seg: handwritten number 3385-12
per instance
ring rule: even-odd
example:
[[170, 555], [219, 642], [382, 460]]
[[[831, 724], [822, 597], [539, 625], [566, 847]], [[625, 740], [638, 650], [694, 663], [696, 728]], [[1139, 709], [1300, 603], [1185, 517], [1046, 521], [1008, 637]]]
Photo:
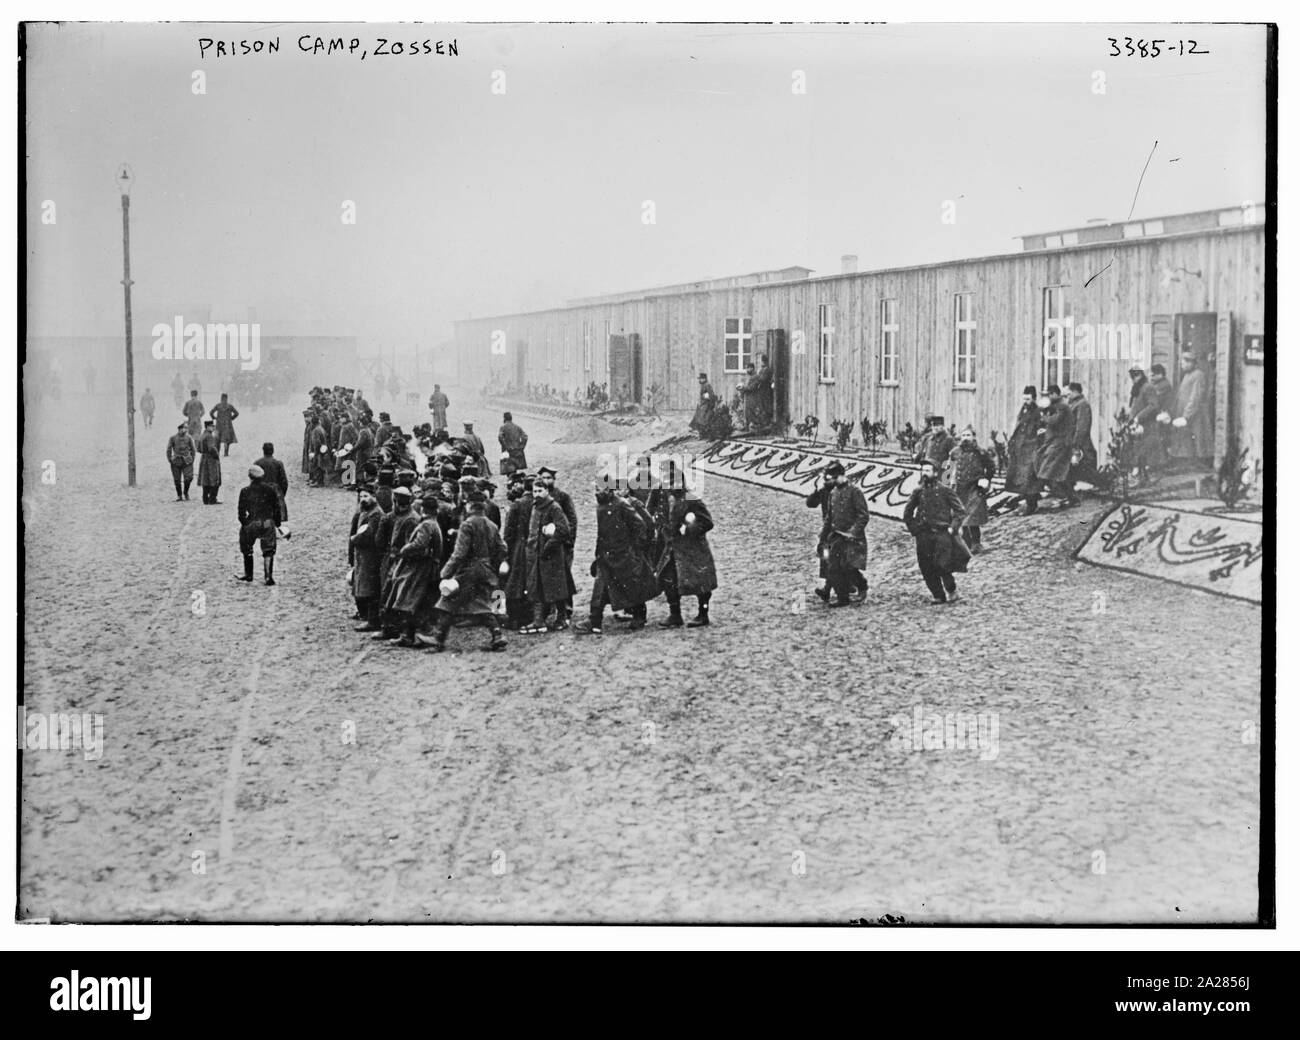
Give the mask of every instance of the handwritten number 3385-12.
[[[1122, 49], [1118, 38], [1107, 38], [1112, 48], [1111, 56], [1135, 56], [1150, 57], [1161, 56], [1161, 44], [1168, 44], [1167, 51], [1173, 54], [1173, 42], [1161, 39], [1149, 41], [1125, 37]], [[1177, 41], [1178, 55], [1187, 54], [1205, 55], [1211, 52], [1197, 49], [1197, 41], [1193, 40], [1184, 41], [1180, 40]]]

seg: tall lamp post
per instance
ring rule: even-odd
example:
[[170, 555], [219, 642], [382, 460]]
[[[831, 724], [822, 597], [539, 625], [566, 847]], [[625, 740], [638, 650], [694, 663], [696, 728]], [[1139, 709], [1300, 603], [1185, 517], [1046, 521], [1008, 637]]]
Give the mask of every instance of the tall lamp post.
[[116, 178], [120, 193], [122, 211], [124, 276], [122, 280], [124, 292], [125, 342], [128, 448], [128, 486], [136, 487], [136, 470], [134, 410], [134, 373], [133, 358], [131, 288], [129, 238], [129, 195], [133, 182], [133, 173], [129, 165], [122, 164], [118, 169]]

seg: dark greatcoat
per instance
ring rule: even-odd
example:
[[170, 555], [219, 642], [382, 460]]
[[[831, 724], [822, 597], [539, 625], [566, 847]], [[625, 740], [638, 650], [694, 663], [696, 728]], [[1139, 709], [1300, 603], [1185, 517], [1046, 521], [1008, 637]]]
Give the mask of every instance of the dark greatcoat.
[[1070, 474], [1071, 480], [1083, 480], [1091, 482], [1096, 478], [1098, 457], [1092, 438], [1091, 431], [1093, 418], [1091, 405], [1084, 396], [1080, 396], [1067, 401], [1067, 406], [1071, 411], [1074, 422], [1074, 430], [1072, 444], [1072, 452], [1080, 452], [1081, 458], [1077, 464], [1072, 463]]
[[1068, 478], [1074, 434], [1073, 414], [1062, 399], [1054, 402], [1042, 412], [1041, 423], [1046, 432], [1035, 457], [1035, 476], [1040, 482], [1063, 481]]
[[701, 433], [708, 429], [714, 408], [720, 401], [710, 382], [706, 382], [699, 387], [699, 402], [690, 423], [689, 428], [696, 430]]
[[391, 598], [393, 580], [398, 560], [398, 553], [422, 519], [421, 515], [412, 508], [404, 513], [392, 512], [385, 515], [378, 538], [379, 546], [383, 553], [381, 561], [381, 595], [386, 609]]
[[939, 568], [954, 573], [965, 572], [970, 558], [970, 551], [960, 539], [951, 535], [949, 528], [962, 526], [965, 522], [963, 505], [954, 491], [936, 480], [929, 484], [924, 482], [913, 491], [904, 510], [904, 523], [917, 542], [918, 555], [924, 555]]
[[379, 545], [381, 530], [386, 514], [377, 503], [372, 509], [359, 511], [355, 518], [355, 525], [350, 540], [349, 550], [350, 560], [353, 566], [352, 595], [358, 599], [378, 597], [382, 590], [380, 567], [384, 554]]
[[1157, 421], [1157, 416], [1162, 413], [1173, 415], [1176, 407], [1175, 390], [1166, 378], [1149, 379], [1143, 386], [1134, 405], [1134, 421], [1143, 427], [1144, 431], [1139, 443], [1139, 454], [1142, 465], [1151, 468], [1163, 467], [1167, 460], [1170, 425]]
[[956, 442], [947, 428], [940, 426], [932, 426], [925, 431], [918, 442], [914, 459], [918, 462], [931, 461], [939, 472], [945, 464]]
[[435, 391], [430, 395], [428, 406], [432, 414], [431, 424], [434, 430], [444, 429], [447, 425], [447, 409], [449, 405], [449, 400], [446, 394], [440, 391]]
[[361, 482], [366, 466], [374, 454], [374, 443], [373, 434], [368, 426], [362, 426], [358, 433], [353, 457], [356, 467], [356, 480]]
[[[414, 614], [420, 611], [435, 584], [438, 563], [441, 557], [441, 531], [435, 518], [423, 518], [412, 511], [411, 515], [419, 521], [410, 531], [409, 537], [399, 549], [390, 550], [390, 557], [395, 560], [389, 589], [384, 604], [386, 609]], [[395, 545], [399, 527], [395, 525], [393, 540]]]
[[[574, 588], [567, 561], [566, 542], [569, 535], [569, 526], [562, 507], [553, 500], [544, 503], [534, 500], [528, 523], [527, 546], [527, 592], [534, 604], [562, 601], [571, 596]], [[549, 524], [555, 524], [555, 535], [548, 536], [542, 533], [542, 528]]]
[[945, 483], [955, 491], [965, 511], [963, 526], [976, 527], [984, 525], [988, 520], [986, 497], [989, 490], [978, 487], [981, 479], [991, 480], [996, 474], [996, 465], [987, 453], [974, 444], [959, 443], [951, 452]]
[[233, 422], [240, 414], [233, 404], [227, 402], [219, 403], [209, 412], [209, 417], [215, 420], [218, 439], [223, 442], [232, 444], [238, 442], [233, 426]]
[[201, 401], [197, 398], [188, 398], [182, 409], [183, 414], [188, 422], [188, 432], [190, 436], [196, 439], [202, 435], [202, 422], [205, 415], [205, 410]]
[[828, 495], [830, 503], [826, 544], [828, 573], [850, 569], [860, 570], [866, 567], [868, 549], [865, 531], [870, 515], [863, 493], [857, 485], [849, 483], [842, 485], [835, 484]]
[[659, 590], [655, 575], [642, 552], [646, 534], [644, 523], [635, 508], [617, 497], [597, 507], [597, 524], [596, 555], [591, 566], [591, 573], [595, 580], [592, 592], [592, 604], [602, 603], [606, 594], [614, 610], [627, 610], [657, 597]]
[[[525, 450], [528, 438], [526, 432], [511, 420], [503, 423], [499, 430], [498, 439], [501, 449], [509, 454], [510, 461], [515, 471], [526, 470], [527, 464]], [[503, 474], [506, 469], [502, 468]]]
[[309, 444], [309, 473], [314, 480], [321, 480], [327, 467], [328, 451], [322, 452], [322, 448], [328, 449], [328, 435], [322, 425], [318, 424], [311, 429]]
[[441, 595], [436, 605], [436, 609], [458, 615], [483, 615], [492, 613], [492, 592], [497, 583], [499, 567], [506, 559], [506, 547], [497, 527], [483, 515], [470, 513], [460, 524], [454, 552], [441, 569], [442, 579], [454, 578], [459, 582], [459, 588], [453, 597]]
[[204, 432], [198, 442], [199, 462], [197, 481], [200, 487], [219, 487], [221, 483], [220, 442], [215, 432], [209, 430]]
[[1035, 476], [1035, 458], [1038, 446], [1038, 430], [1040, 423], [1039, 409], [1033, 401], [1022, 405], [1016, 419], [1015, 427], [1008, 440], [1005, 485], [1007, 491], [1023, 494], [1036, 493]]
[[503, 538], [507, 548], [510, 567], [504, 590], [507, 599], [524, 599], [527, 590], [528, 572], [527, 545], [533, 500], [531, 495], [525, 494], [509, 504], [502, 529]]
[[[688, 596], [710, 592], [718, 587], [714, 562], [706, 533], [714, 527], [711, 515], [705, 503], [689, 491], [683, 498], [674, 497], [664, 531], [664, 548], [655, 568], [656, 576], [664, 588], [664, 574], [669, 565], [675, 565], [678, 594]], [[695, 520], [687, 525], [686, 518], [688, 513], [694, 514]]]
[[289, 520], [285, 498], [289, 485], [286, 471], [282, 462], [273, 456], [263, 456], [255, 463], [264, 471], [264, 482], [276, 488], [280, 503], [283, 520]]
[[578, 524], [577, 512], [571, 497], [567, 492], [553, 486], [550, 493], [552, 498], [561, 508], [565, 516], [568, 527], [568, 533], [565, 540], [565, 568], [568, 575], [569, 594], [570, 598], [576, 590], [572, 577], [572, 570], [574, 558]]

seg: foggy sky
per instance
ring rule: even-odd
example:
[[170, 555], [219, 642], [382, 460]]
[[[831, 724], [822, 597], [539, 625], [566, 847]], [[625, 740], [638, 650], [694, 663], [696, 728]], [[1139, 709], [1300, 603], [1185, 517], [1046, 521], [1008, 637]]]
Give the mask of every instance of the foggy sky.
[[[1264, 198], [1265, 29], [1181, 24], [1122, 29], [1135, 38], [1196, 39], [1209, 56], [1107, 57], [1116, 26], [588, 26], [292, 25], [49, 25], [29, 27], [27, 42], [27, 194], [29, 335], [115, 335], [121, 330], [121, 216], [114, 174], [119, 162], [132, 164], [132, 269], [136, 316], [211, 306], [213, 319], [242, 320], [252, 307], [263, 324], [429, 346], [448, 337], [453, 319], [549, 307], [569, 298], [798, 264], [834, 274], [842, 253], [858, 253], [860, 270], [1012, 251], [1016, 235], [1126, 217], [1152, 142], [1159, 140], [1133, 216], [1158, 216]], [[458, 41], [459, 57], [303, 55], [296, 41], [303, 35]], [[278, 38], [279, 54], [200, 59], [198, 41]], [[957, 202], [955, 226], [940, 221], [944, 200]], [[44, 200], [56, 203], [57, 224], [41, 224]], [[340, 221], [343, 201], [356, 203], [356, 225]], [[1106, 94], [1092, 92], [1094, 70], [1106, 72]], [[191, 93], [195, 70], [206, 75], [206, 95]], [[794, 71], [806, 76], [807, 94], [791, 92]], [[490, 90], [497, 70], [506, 73], [504, 96]], [[644, 201], [655, 204], [655, 224], [642, 223]]]

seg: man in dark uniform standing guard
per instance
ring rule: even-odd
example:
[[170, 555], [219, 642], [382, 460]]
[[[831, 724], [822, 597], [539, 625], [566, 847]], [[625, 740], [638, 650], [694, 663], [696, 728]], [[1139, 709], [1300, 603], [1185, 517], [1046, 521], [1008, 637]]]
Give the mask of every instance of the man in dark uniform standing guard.
[[244, 573], [238, 579], [250, 583], [253, 579], [253, 547], [255, 542], [261, 541], [263, 560], [264, 581], [267, 586], [275, 585], [273, 574], [274, 555], [276, 550], [276, 528], [282, 521], [278, 495], [275, 488], [264, 482], [264, 470], [255, 465], [248, 470], [250, 483], [240, 491], [238, 502], [238, 518], [240, 525], [239, 543], [244, 565]]

